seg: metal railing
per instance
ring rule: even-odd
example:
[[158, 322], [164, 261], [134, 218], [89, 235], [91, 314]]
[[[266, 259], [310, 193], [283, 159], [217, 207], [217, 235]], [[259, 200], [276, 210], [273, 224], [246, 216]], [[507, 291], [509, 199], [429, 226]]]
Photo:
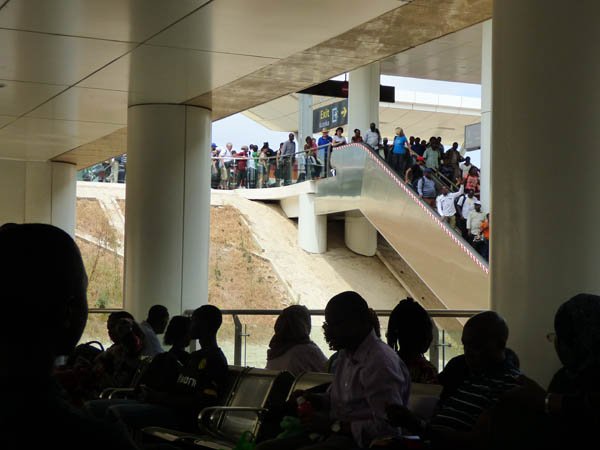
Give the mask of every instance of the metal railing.
[[[234, 327], [234, 337], [233, 341], [234, 345], [233, 358], [235, 365], [242, 365], [242, 348], [246, 347], [247, 339], [251, 336], [240, 319], [240, 316], [279, 316], [283, 311], [279, 309], [223, 309], [221, 312], [223, 316], [232, 316]], [[447, 334], [445, 329], [439, 330], [434, 321], [434, 327], [433, 340], [429, 350], [429, 358], [432, 363], [439, 370], [445, 366], [446, 358], [446, 351], [454, 345], [447, 340]], [[464, 319], [469, 318], [481, 312], [480, 310], [426, 310], [432, 319]], [[389, 318], [393, 310], [374, 310], [379, 318]], [[325, 316], [325, 310], [309, 310], [310, 316]], [[194, 310], [185, 310], [184, 315], [191, 316]], [[195, 341], [191, 345], [191, 351], [195, 350]]]
[[[260, 157], [261, 152], [255, 157], [223, 156], [211, 157], [211, 188], [233, 189], [243, 187], [248, 188], [268, 188], [285, 186], [315, 179], [327, 178], [330, 174], [331, 167], [330, 162], [332, 146], [328, 144], [296, 152], [292, 155], [283, 156], [278, 154], [270, 157]], [[238, 161], [246, 161], [245, 167], [239, 169]]]

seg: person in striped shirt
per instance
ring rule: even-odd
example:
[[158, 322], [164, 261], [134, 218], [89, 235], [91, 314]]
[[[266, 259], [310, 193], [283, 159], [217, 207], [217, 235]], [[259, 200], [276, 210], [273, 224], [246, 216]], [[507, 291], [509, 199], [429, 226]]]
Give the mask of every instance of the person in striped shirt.
[[[406, 409], [395, 406], [388, 407], [388, 417], [392, 423], [409, 429], [425, 438], [429, 439], [442, 448], [476, 448], [479, 440], [485, 438], [478, 431], [487, 417], [487, 411], [497, 404], [503, 393], [520, 386], [519, 378], [522, 374], [513, 364], [513, 358], [506, 358], [506, 344], [508, 337], [508, 327], [504, 319], [495, 312], [487, 311], [472, 317], [464, 326], [462, 337], [467, 368], [464, 380], [448, 395], [443, 395], [436, 412], [429, 423], [415, 416]], [[443, 379], [443, 372], [439, 377]]]

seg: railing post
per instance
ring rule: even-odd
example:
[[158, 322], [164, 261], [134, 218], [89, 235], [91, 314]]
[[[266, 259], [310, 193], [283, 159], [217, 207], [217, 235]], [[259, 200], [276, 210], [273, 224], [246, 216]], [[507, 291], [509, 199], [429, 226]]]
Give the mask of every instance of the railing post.
[[430, 361], [436, 368], [438, 372], [440, 372], [439, 349], [440, 348], [439, 341], [439, 330], [434, 320], [433, 323], [433, 339], [431, 343], [429, 351]]
[[233, 314], [234, 326], [235, 330], [234, 345], [234, 365], [239, 366], [241, 365], [241, 358], [242, 336], [242, 325], [237, 314]]

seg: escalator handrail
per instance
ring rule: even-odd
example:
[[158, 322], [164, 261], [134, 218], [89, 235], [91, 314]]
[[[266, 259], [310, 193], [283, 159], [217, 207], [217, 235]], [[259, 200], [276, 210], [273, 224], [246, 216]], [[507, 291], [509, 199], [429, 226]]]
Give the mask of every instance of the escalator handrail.
[[437, 212], [421, 199], [418, 196], [396, 172], [371, 148], [367, 145], [363, 143], [350, 143], [352, 144], [343, 145], [336, 148], [333, 153], [337, 150], [344, 150], [356, 145], [363, 149], [372, 160], [381, 167], [384, 172], [388, 174], [396, 183], [400, 187], [423, 209], [437, 225], [441, 227], [452, 240], [489, 276], [489, 266], [477, 252], [454, 230], [441, 221]]

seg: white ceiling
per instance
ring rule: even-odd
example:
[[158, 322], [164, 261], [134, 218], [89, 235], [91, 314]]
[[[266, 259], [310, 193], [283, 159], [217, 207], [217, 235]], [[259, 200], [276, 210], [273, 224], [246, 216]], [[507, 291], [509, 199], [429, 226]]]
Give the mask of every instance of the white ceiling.
[[483, 25], [480, 23], [413, 48], [381, 61], [381, 74], [439, 80], [481, 84], [482, 35]]
[[403, 4], [396, 0], [226, 0], [10, 0], [0, 12], [0, 82], [6, 86], [0, 89], [0, 157], [34, 160], [46, 160], [120, 129], [126, 124], [127, 105], [140, 102], [184, 102], [340, 34]]

